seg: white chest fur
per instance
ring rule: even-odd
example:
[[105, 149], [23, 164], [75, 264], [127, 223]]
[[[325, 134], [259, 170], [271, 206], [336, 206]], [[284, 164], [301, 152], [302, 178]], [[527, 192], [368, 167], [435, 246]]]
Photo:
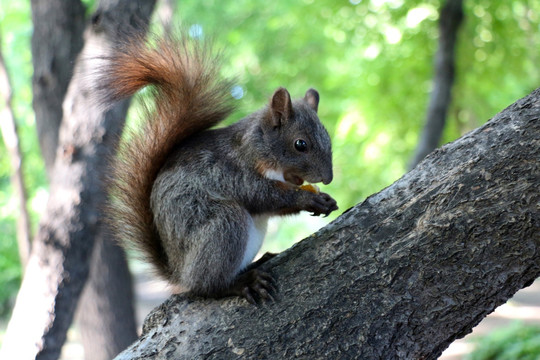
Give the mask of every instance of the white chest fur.
[[263, 174], [267, 179], [276, 180], [281, 182], [285, 182], [283, 170], [266, 169]]
[[250, 216], [248, 222], [248, 239], [245, 250], [240, 269], [243, 269], [251, 263], [257, 254], [261, 247], [267, 230], [267, 225], [269, 216], [265, 215], [258, 216]]

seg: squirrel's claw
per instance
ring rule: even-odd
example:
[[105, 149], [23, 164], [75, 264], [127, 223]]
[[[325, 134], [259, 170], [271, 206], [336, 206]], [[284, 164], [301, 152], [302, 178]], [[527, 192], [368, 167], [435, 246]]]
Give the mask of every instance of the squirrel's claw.
[[257, 303], [252, 295], [249, 287], [245, 287], [242, 291], [242, 296], [250, 303], [254, 305], [257, 305]]
[[275, 281], [271, 275], [263, 271], [256, 269], [251, 269], [239, 275], [236, 281], [229, 290], [230, 294], [244, 297], [251, 304], [256, 305], [263, 300], [275, 302], [275, 298], [271, 295], [277, 291], [274, 285]]
[[314, 194], [309, 201], [308, 206], [304, 209], [310, 212], [312, 216], [319, 216], [323, 214], [327, 216], [332, 212], [338, 209], [336, 201], [329, 195], [325, 193], [320, 193], [318, 194]]

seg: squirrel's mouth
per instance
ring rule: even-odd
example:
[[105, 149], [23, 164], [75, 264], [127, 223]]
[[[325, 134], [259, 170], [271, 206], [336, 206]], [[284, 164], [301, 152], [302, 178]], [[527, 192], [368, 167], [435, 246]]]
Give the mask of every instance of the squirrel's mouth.
[[296, 186], [297, 186], [298, 189], [307, 191], [311, 192], [315, 194], [319, 194], [320, 190], [318, 186], [313, 184], [308, 183], [304, 185], [304, 179], [299, 176], [295, 175], [289, 175], [284, 177], [286, 181]]
[[284, 179], [288, 182], [294, 185], [299, 186], [303, 184], [304, 183], [304, 179], [299, 176], [293, 174], [287, 173], [284, 174]]

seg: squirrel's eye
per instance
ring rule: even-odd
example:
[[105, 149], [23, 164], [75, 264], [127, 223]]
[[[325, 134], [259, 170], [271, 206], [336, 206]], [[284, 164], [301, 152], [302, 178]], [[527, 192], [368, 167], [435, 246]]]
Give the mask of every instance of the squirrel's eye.
[[295, 149], [300, 152], [303, 152], [307, 150], [307, 144], [305, 140], [301, 139], [297, 139], [294, 144]]

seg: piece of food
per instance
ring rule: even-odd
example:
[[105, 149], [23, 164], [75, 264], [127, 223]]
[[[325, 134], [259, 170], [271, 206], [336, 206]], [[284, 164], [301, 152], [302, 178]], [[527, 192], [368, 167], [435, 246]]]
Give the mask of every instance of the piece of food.
[[303, 190], [311, 192], [315, 194], [319, 194], [320, 192], [320, 190], [318, 186], [313, 184], [307, 184], [299, 186], [302, 191]]

